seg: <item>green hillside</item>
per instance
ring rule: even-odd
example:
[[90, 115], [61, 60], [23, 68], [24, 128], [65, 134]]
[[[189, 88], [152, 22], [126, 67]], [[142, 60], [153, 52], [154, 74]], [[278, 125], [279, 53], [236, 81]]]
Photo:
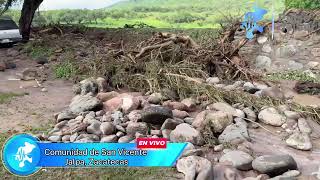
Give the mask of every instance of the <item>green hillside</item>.
[[[132, 24], [140, 22], [156, 27], [173, 28], [196, 28], [194, 27], [208, 28], [217, 27], [219, 23], [225, 16], [229, 17], [230, 16], [241, 17], [246, 12], [251, 10], [256, 2], [253, 0], [178, 0], [129, 0], [131, 1], [121, 2], [105, 10], [110, 13], [110, 17], [103, 20], [114, 25], [122, 26], [125, 23]], [[258, 6], [263, 7], [269, 11], [267, 18], [271, 19], [272, 1], [266, 1], [258, 0]], [[282, 12], [284, 8], [284, 0], [274, 0], [274, 8], [277, 15]]]
[[[136, 27], [141, 27], [150, 26], [158, 28], [213, 28], [220, 27], [219, 24], [222, 23], [231, 17], [241, 18], [246, 12], [252, 11], [256, 2], [261, 7], [267, 9], [269, 12], [265, 19], [270, 21], [272, 16], [272, 1], [270, 0], [243, 0], [132, 0], [128, 1], [124, 1], [107, 8], [103, 8], [95, 10], [58, 10], [37, 12], [35, 16], [34, 23], [35, 25], [58, 24], [79, 24], [91, 27], [114, 28], [124, 27], [126, 25], [129, 27], [135, 24], [141, 25]], [[273, 0], [275, 13], [277, 15], [284, 11], [284, 0]], [[19, 17], [19, 12], [15, 11], [11, 11], [7, 13], [12, 16], [17, 21]]]

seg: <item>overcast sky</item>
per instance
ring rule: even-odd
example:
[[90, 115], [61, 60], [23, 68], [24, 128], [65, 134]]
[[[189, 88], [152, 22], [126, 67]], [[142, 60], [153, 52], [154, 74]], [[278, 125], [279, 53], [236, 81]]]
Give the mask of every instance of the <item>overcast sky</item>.
[[40, 10], [46, 10], [65, 9], [97, 9], [106, 7], [111, 5], [115, 3], [121, 1], [125, 1], [123, 0], [44, 0], [40, 7]]

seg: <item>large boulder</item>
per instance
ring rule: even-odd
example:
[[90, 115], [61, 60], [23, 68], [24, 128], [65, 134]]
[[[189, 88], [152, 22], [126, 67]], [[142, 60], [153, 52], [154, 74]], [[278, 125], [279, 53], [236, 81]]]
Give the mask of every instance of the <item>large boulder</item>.
[[134, 110], [137, 110], [140, 105], [140, 102], [138, 98], [131, 96], [126, 96], [122, 98], [122, 101], [121, 108], [124, 113], [127, 114]]
[[144, 109], [143, 110], [141, 114], [141, 120], [144, 122], [158, 125], [162, 125], [166, 119], [171, 118], [173, 118], [173, 114], [171, 109], [161, 106], [151, 106]]
[[[189, 180], [198, 179], [213, 180], [213, 174], [212, 163], [208, 160], [204, 158], [197, 156], [187, 156], [189, 157], [185, 157], [178, 160], [177, 163], [176, 168], [177, 166], [177, 171], [182, 173], [185, 174], [185, 179], [191, 179]], [[196, 177], [197, 174], [197, 179]]]
[[102, 106], [101, 101], [95, 97], [88, 95], [78, 95], [73, 98], [71, 103], [69, 106], [70, 111], [75, 114], [80, 114], [78, 113], [94, 110], [100, 110]]
[[96, 97], [103, 102], [105, 102], [109, 100], [118, 96], [120, 94], [114, 91], [111, 92], [102, 93], [104, 92], [102, 92], [98, 93]]
[[233, 143], [246, 141], [250, 141], [249, 133], [248, 132], [247, 125], [243, 123], [235, 123], [237, 124], [232, 124], [226, 127], [222, 134], [218, 137], [219, 143]]
[[171, 132], [170, 136], [170, 140], [173, 142], [189, 142], [195, 145], [199, 145], [200, 146], [204, 144], [204, 140], [199, 131], [198, 131], [188, 124], [184, 123], [183, 123], [179, 125]]
[[264, 155], [266, 156], [261, 156], [252, 161], [252, 165], [253, 169], [258, 171], [260, 173], [267, 174], [273, 177], [274, 176], [280, 175], [288, 171], [289, 170], [297, 170], [297, 164], [293, 157], [289, 155]]
[[195, 121], [192, 124], [193, 126], [199, 130], [204, 129], [204, 127], [208, 126], [212, 129], [214, 133], [221, 133], [228, 125], [232, 124], [233, 119], [232, 119], [231, 115], [225, 112], [219, 111], [214, 112], [212, 111], [206, 111], [205, 114], [199, 114]]
[[312, 149], [312, 144], [309, 135], [307, 133], [303, 133], [297, 132], [293, 134], [286, 140], [287, 145], [294, 148], [299, 150], [303, 150], [307, 151]]
[[270, 107], [261, 111], [258, 116], [259, 120], [264, 123], [270, 125], [279, 127], [283, 125], [286, 121], [286, 117], [278, 112], [279, 111], [272, 107]]
[[253, 157], [247, 153], [240, 151], [230, 151], [222, 156], [219, 160], [219, 162], [228, 162], [228, 161], [232, 163], [233, 167], [237, 168], [237, 169], [245, 171], [248, 170], [252, 169], [252, 165]]

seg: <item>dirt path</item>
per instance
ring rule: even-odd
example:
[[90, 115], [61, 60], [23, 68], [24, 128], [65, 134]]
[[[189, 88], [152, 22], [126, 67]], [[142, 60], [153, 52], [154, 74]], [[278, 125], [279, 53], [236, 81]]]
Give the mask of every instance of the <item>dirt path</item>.
[[16, 93], [21, 94], [26, 93], [27, 95], [16, 97], [9, 102], [8, 103], [0, 104], [0, 133], [4, 133], [10, 130], [15, 130], [19, 132], [23, 132], [31, 128], [37, 128], [48, 127], [48, 124], [53, 124], [53, 114], [62, 110], [68, 105], [72, 97], [72, 84], [73, 83], [61, 80], [48, 79], [43, 85], [49, 92], [42, 92], [40, 87], [34, 87], [37, 85], [36, 81], [26, 81], [12, 80], [17, 78], [16, 74], [21, 72], [25, 68], [37, 68], [35, 62], [22, 55], [18, 55], [8, 51], [8, 49], [0, 48], [0, 60], [8, 60], [12, 61], [17, 65], [17, 69], [7, 70], [4, 72], [0, 72], [0, 93]]

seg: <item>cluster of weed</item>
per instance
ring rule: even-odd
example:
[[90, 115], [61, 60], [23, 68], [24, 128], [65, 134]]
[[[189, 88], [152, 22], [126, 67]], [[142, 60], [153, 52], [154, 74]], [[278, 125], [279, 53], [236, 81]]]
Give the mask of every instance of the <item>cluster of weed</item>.
[[313, 82], [315, 83], [320, 82], [320, 79], [318, 75], [314, 74], [310, 75], [310, 73], [309, 72], [295, 71], [287, 71], [285, 72], [275, 73], [271, 74], [266, 77], [267, 80], [277, 81], [284, 80], [293, 80], [305, 82]]

